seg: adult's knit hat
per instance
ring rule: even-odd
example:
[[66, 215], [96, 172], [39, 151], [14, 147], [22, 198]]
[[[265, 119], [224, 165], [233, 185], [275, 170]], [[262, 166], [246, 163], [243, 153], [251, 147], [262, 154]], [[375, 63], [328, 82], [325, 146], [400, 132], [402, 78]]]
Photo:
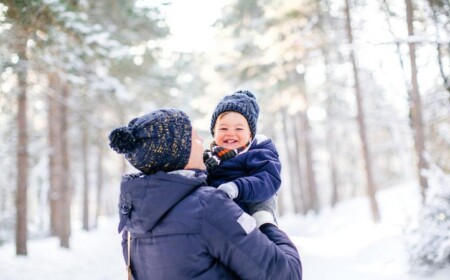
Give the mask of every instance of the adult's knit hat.
[[254, 138], [256, 133], [257, 127], [257, 122], [259, 114], [259, 107], [256, 101], [255, 97], [250, 91], [246, 90], [239, 90], [230, 95], [223, 97], [219, 102], [214, 111], [212, 115], [210, 130], [212, 135], [214, 136], [214, 129], [218, 116], [224, 112], [231, 111], [239, 113], [243, 115], [246, 119], [249, 125], [252, 136]]
[[167, 172], [182, 169], [187, 165], [190, 155], [191, 147], [192, 127], [188, 116], [182, 111], [175, 109], [160, 109], [134, 119], [129, 122], [128, 126], [114, 129], [109, 135], [110, 147], [120, 154], [124, 154], [126, 159], [137, 169], [146, 174], [151, 174], [159, 171], [163, 171]]

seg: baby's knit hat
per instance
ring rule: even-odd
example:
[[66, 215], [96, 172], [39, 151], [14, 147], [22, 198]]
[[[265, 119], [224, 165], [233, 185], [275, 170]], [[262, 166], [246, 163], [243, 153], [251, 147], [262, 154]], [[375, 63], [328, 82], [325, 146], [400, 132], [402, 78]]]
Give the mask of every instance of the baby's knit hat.
[[257, 122], [259, 114], [259, 107], [256, 101], [255, 97], [250, 91], [246, 90], [238, 90], [232, 94], [224, 97], [220, 100], [214, 111], [212, 116], [210, 130], [212, 135], [214, 136], [214, 127], [218, 117], [221, 113], [229, 111], [233, 111], [242, 114], [246, 118], [249, 125], [252, 136], [254, 138], [256, 133], [257, 127]]
[[187, 165], [190, 156], [191, 146], [192, 127], [188, 116], [182, 111], [175, 109], [160, 109], [134, 119], [129, 122], [128, 126], [114, 129], [109, 135], [110, 147], [120, 154], [124, 154], [126, 159], [137, 169], [146, 174], [151, 174], [159, 171], [163, 171], [167, 172], [182, 169]]

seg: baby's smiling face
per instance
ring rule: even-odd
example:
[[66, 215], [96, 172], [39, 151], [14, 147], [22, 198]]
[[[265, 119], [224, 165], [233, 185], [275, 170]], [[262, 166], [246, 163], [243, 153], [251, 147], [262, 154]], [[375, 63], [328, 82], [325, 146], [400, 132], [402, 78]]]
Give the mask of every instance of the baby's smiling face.
[[251, 134], [249, 126], [247, 121], [245, 117], [241, 114], [236, 112], [229, 111], [223, 113], [217, 118], [216, 123], [214, 129], [214, 140], [217, 145], [229, 149], [236, 149], [245, 145], [251, 140]]

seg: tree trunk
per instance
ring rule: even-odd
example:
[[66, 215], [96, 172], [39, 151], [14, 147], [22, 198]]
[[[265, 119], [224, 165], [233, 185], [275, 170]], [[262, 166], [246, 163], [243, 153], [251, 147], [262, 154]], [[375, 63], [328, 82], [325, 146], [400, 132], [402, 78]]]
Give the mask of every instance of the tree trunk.
[[[425, 159], [425, 144], [422, 111], [422, 104], [419, 89], [417, 78], [417, 70], [415, 56], [415, 44], [411, 42], [408, 43], [411, 68], [411, 76], [412, 90], [411, 88], [412, 100], [411, 108], [412, 116], [412, 122], [414, 134], [416, 156], [417, 158], [417, 169], [423, 202], [425, 199], [425, 194], [428, 184], [426, 177], [422, 173], [422, 171], [428, 169], [428, 165]], [[413, 23], [413, 8], [411, 0], [406, 0], [406, 7], [408, 34], [410, 38], [414, 36]]]
[[328, 54], [327, 50], [323, 49], [324, 59], [325, 63], [325, 72], [327, 84], [326, 86], [328, 94], [326, 104], [327, 117], [326, 130], [326, 144], [329, 156], [329, 160], [330, 178], [332, 190], [331, 199], [331, 206], [333, 207], [339, 202], [340, 198], [339, 186], [338, 179], [338, 167], [336, 161], [336, 137], [333, 137], [333, 132], [335, 125], [333, 121], [335, 117], [335, 113], [333, 101], [333, 94], [330, 87], [328, 83], [331, 79], [330, 71], [328, 69], [329, 61]]
[[[404, 82], [405, 82], [405, 88], [409, 89], [408, 83], [406, 77], [406, 70], [405, 72], [404, 62], [401, 50], [401, 43], [395, 39], [395, 43], [396, 51], [399, 61], [400, 66], [402, 70], [401, 74], [402, 74]], [[395, 34], [393, 30], [393, 25], [392, 27], [391, 21], [392, 13], [389, 5], [388, 0], [383, 0], [384, 8], [386, 11], [386, 21], [388, 25], [389, 29], [389, 31], [393, 37], [394, 38], [395, 38]], [[408, 89], [408, 96], [411, 96], [411, 94]]]
[[[297, 166], [297, 161], [296, 157], [295, 150], [291, 148], [291, 144], [290, 140], [291, 138], [289, 134], [288, 127], [288, 119], [286, 111], [284, 107], [281, 111], [282, 121], [282, 125], [285, 142], [286, 154], [288, 158], [289, 170], [290, 182], [291, 182], [290, 186], [290, 190], [294, 209], [294, 213], [299, 213], [302, 211], [301, 198], [300, 184]], [[295, 139], [295, 135], [293, 138]]]
[[[332, 73], [330, 53], [330, 44], [327, 42], [321, 46], [321, 51], [323, 56], [325, 69], [324, 73], [325, 77], [325, 91], [327, 95], [326, 104], [327, 121], [326, 122], [326, 146], [329, 157], [330, 181], [332, 190], [330, 203], [333, 208], [336, 205], [340, 198], [339, 193], [338, 166], [336, 162], [336, 137], [334, 137], [333, 132], [335, 125], [334, 118], [337, 118], [334, 101], [335, 91], [334, 93], [332, 84], [333, 78], [331, 74]], [[329, 13], [330, 9], [330, 5], [328, 0], [324, 0], [322, 6], [320, 2], [318, 2], [316, 7], [319, 18], [319, 25], [322, 34], [327, 34], [328, 30], [333, 26], [332, 18]]]
[[307, 181], [310, 206], [313, 211], [317, 213], [319, 210], [319, 205], [317, 191], [317, 187], [315, 177], [314, 166], [312, 154], [312, 148], [310, 138], [310, 127], [308, 118], [305, 112], [303, 118], [303, 122], [304, 122], [303, 126], [304, 130], [303, 134], [304, 136], [305, 154]]
[[16, 205], [16, 255], [27, 255], [27, 195], [28, 173], [28, 155], [27, 151], [28, 147], [27, 124], [27, 67], [26, 44], [24, 43], [18, 45], [17, 49], [19, 57], [18, 72], [17, 71], [18, 85], [18, 102], [17, 125], [18, 134], [17, 157], [17, 182]]
[[[306, 110], [301, 115], [303, 124], [302, 128], [302, 133], [304, 145], [305, 155], [306, 180], [307, 184], [309, 199], [309, 205], [310, 209], [317, 213], [319, 209], [319, 206], [317, 192], [317, 187], [315, 177], [313, 157], [312, 155], [313, 153], [310, 137], [310, 130], [311, 132], [309, 121]], [[301, 78], [302, 97], [305, 103], [305, 108], [308, 108], [308, 97], [306, 92], [304, 74], [300, 74]]]
[[301, 213], [305, 214], [311, 209], [309, 199], [308, 193], [307, 182], [304, 175], [304, 157], [302, 153], [303, 151], [304, 143], [301, 134], [303, 122], [302, 121], [302, 117], [300, 113], [297, 113], [290, 119], [293, 135], [292, 137], [294, 142], [293, 155], [293, 165], [296, 178], [298, 183], [296, 185], [298, 196], [299, 209], [301, 209]]
[[332, 191], [331, 200], [331, 206], [334, 207], [339, 202], [340, 198], [338, 179], [337, 167], [335, 159], [334, 143], [330, 143], [333, 141], [328, 137], [332, 137], [330, 133], [331, 131], [328, 127], [327, 132], [327, 143], [329, 154], [329, 164], [331, 180]]
[[50, 234], [53, 236], [59, 236], [58, 231], [59, 228], [58, 223], [58, 205], [60, 197], [59, 171], [61, 162], [59, 158], [59, 123], [60, 116], [58, 110], [59, 106], [56, 97], [60, 90], [59, 76], [53, 73], [49, 75], [49, 87], [51, 92], [48, 96], [48, 144], [50, 149], [49, 152], [49, 191], [48, 198], [50, 210]]
[[71, 199], [69, 163], [68, 138], [68, 112], [66, 104], [68, 99], [69, 91], [68, 86], [64, 85], [61, 92], [62, 102], [59, 103], [59, 107], [61, 118], [59, 121], [60, 125], [60, 133], [59, 137], [61, 142], [60, 146], [61, 164], [60, 185], [61, 183], [61, 197], [59, 205], [59, 219], [60, 229], [59, 233], [60, 241], [60, 246], [64, 248], [69, 248], [70, 246], [69, 242], [71, 227], [70, 229], [71, 219]]
[[[443, 59], [443, 54], [442, 45], [440, 37], [440, 33], [438, 23], [439, 11], [437, 11], [435, 5], [433, 5], [432, 1], [428, 1], [428, 3], [433, 14], [433, 18], [434, 26], [437, 32], [435, 32], [436, 36], [436, 40], [437, 60], [439, 66], [439, 70], [441, 77], [443, 80], [444, 86], [448, 93], [450, 93], [450, 82], [448, 73], [446, 73], [445, 66]], [[443, 44], [445, 45], [443, 46], [447, 45], [448, 48], [448, 44]], [[412, 15], [411, 13], [411, 17], [412, 19]], [[450, 7], [450, 2], [449, 5]]]
[[82, 226], [83, 230], [88, 231], [89, 229], [89, 203], [90, 199], [89, 188], [89, 176], [88, 143], [88, 127], [85, 121], [82, 121], [82, 127], [81, 131], [82, 135], [82, 162], [83, 168], [82, 166], [83, 172], [83, 200], [82, 205], [83, 203], [82, 220]]
[[[278, 134], [274, 131], [276, 130], [275, 125], [275, 119], [272, 119], [272, 125], [270, 125], [266, 126], [263, 133], [264, 133], [272, 140], [274, 144], [278, 142], [277, 140], [280, 140], [277, 138]], [[277, 192], [277, 211], [280, 216], [282, 216], [286, 213], [284, 202], [283, 204], [284, 198], [283, 190], [282, 192], [281, 190]]]
[[102, 196], [103, 190], [103, 158], [104, 154], [103, 149], [103, 144], [102, 142], [98, 144], [97, 175], [97, 192], [96, 197], [97, 201], [96, 206], [96, 217], [95, 221], [97, 227], [99, 218], [102, 214], [102, 200], [103, 194]]
[[[61, 81], [57, 74], [51, 74], [49, 78], [50, 85], [53, 90], [49, 100], [49, 135], [49, 140], [54, 145], [53, 147], [50, 159], [51, 186], [50, 193], [51, 219], [52, 227], [59, 238], [61, 247], [69, 248], [70, 222], [69, 180], [68, 163], [67, 130], [67, 109], [66, 105], [67, 95], [67, 90]], [[52, 115], [54, 119], [50, 119]]]
[[350, 57], [353, 69], [355, 88], [355, 92], [358, 111], [357, 122], [358, 120], [359, 132], [361, 141], [365, 170], [367, 185], [367, 191], [371, 206], [372, 217], [374, 222], [378, 222], [380, 220], [380, 216], [378, 206], [376, 199], [376, 186], [375, 186], [372, 174], [372, 161], [368, 143], [366, 135], [365, 116], [359, 79], [355, 53], [353, 41], [350, 12], [349, 0], [345, 0], [346, 25], [348, 40], [351, 48]]

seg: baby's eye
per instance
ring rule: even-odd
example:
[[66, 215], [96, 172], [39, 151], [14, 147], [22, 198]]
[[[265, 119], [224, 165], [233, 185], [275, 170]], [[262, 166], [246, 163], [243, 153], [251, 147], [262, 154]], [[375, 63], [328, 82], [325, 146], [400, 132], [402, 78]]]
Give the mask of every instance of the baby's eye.
[[226, 131], [228, 129], [226, 128], [219, 128], [220, 131]]

